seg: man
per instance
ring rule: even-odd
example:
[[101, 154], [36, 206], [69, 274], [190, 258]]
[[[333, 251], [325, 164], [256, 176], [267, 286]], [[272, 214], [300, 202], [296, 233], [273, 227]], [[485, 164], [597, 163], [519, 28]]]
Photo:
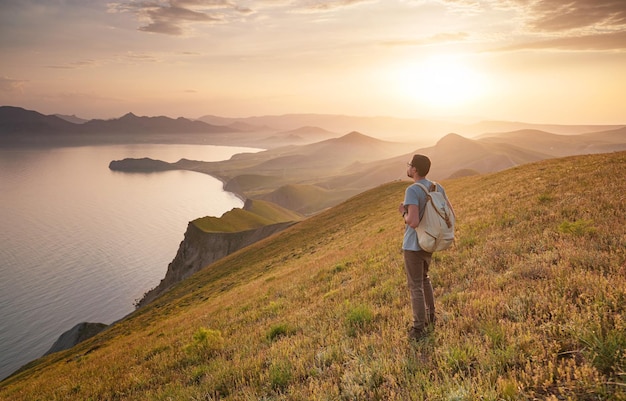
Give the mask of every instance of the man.
[[[402, 248], [404, 255], [405, 268], [410, 296], [413, 315], [413, 324], [409, 331], [409, 338], [417, 341], [427, 336], [427, 326], [435, 324], [435, 309], [433, 291], [428, 272], [432, 254], [421, 249], [419, 245], [415, 228], [417, 227], [423, 215], [427, 197], [426, 192], [416, 183], [421, 183], [428, 189], [434, 184], [426, 178], [431, 166], [431, 162], [429, 158], [423, 155], [416, 154], [407, 165], [407, 176], [413, 179], [415, 183], [406, 188], [404, 202], [400, 204], [398, 210], [402, 215], [406, 225]], [[437, 183], [439, 191], [445, 195], [444, 189]], [[448, 201], [448, 206], [452, 209]]]

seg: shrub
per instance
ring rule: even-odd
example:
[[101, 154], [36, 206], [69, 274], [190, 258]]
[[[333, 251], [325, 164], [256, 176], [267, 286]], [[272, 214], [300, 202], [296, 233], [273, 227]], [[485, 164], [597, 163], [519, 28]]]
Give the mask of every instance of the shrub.
[[270, 327], [270, 329], [266, 337], [271, 341], [282, 336], [286, 336], [294, 334], [296, 331], [296, 329], [288, 324], [284, 323], [280, 323]]
[[373, 319], [373, 314], [370, 309], [366, 306], [362, 305], [357, 305], [349, 310], [347, 314], [346, 320], [348, 327], [348, 334], [351, 336], [355, 336], [357, 332], [364, 329]]
[[201, 327], [193, 334], [193, 342], [189, 344], [185, 347], [185, 352], [189, 355], [195, 355], [204, 357], [208, 357], [212, 356], [224, 348], [224, 340], [220, 331]]
[[272, 363], [269, 369], [269, 379], [271, 385], [274, 390], [282, 390], [287, 387], [293, 376], [291, 363], [287, 361], [277, 361]]
[[582, 236], [586, 234], [592, 234], [596, 232], [596, 230], [593, 226], [593, 220], [578, 220], [574, 222], [570, 222], [566, 220], [561, 223], [558, 228], [558, 231], [562, 233], [575, 235], [576, 236]]
[[623, 372], [626, 371], [626, 333], [616, 330], [609, 330], [605, 333], [599, 333], [595, 331], [591, 331], [581, 338], [581, 342], [585, 345], [587, 352], [590, 356], [594, 367], [602, 373], [606, 375], [610, 375], [618, 373], [623, 375]]

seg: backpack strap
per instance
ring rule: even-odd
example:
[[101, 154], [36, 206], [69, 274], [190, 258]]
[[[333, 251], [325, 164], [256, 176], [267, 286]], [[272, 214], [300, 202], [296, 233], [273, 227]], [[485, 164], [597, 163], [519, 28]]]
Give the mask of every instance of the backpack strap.
[[416, 183], [414, 184], [418, 185], [428, 196], [429, 192], [436, 192], [438, 191], [438, 187], [436, 182], [432, 181], [431, 184], [431, 188], [430, 190], [424, 185], [420, 183]]

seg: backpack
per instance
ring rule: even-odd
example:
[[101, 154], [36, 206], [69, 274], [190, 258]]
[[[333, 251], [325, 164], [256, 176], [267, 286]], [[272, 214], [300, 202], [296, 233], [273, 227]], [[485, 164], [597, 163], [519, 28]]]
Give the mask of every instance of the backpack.
[[454, 233], [455, 217], [453, 212], [448, 205], [447, 199], [443, 193], [438, 191], [437, 183], [433, 182], [431, 192], [422, 183], [415, 183], [425, 191], [427, 199], [424, 209], [423, 215], [418, 225], [415, 229], [417, 233], [418, 242], [421, 249], [428, 252], [438, 251], [448, 249], [454, 242]]

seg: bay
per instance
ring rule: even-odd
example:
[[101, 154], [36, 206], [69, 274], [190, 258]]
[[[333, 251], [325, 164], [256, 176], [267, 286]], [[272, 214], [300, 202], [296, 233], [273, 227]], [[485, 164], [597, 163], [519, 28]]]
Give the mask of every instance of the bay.
[[203, 145], [154, 145], [140, 144], [37, 149], [0, 149], [0, 381], [24, 364], [43, 355], [63, 332], [83, 321], [109, 324], [132, 312], [135, 302], [148, 290], [156, 286], [165, 275], [169, 262], [174, 258], [189, 221], [204, 216], [219, 216], [235, 207], [242, 207], [243, 201], [233, 194], [223, 190], [222, 182], [208, 175], [186, 171], [170, 171], [146, 174], [113, 172], [107, 167], [111, 160], [146, 157], [172, 162], [182, 158], [207, 161], [225, 160], [236, 153], [255, 152], [260, 149]]

